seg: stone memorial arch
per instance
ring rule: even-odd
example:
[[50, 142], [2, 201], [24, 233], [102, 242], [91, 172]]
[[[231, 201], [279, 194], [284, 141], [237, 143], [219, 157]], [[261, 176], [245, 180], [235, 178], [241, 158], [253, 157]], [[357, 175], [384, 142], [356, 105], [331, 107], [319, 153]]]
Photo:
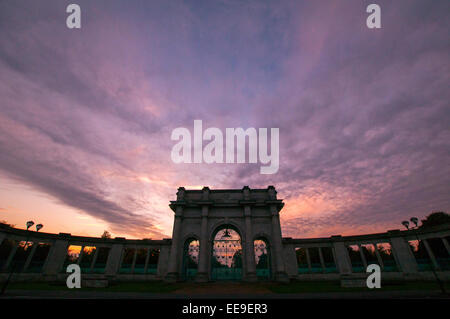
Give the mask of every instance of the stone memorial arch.
[[[284, 205], [281, 199], [277, 199], [277, 193], [274, 187], [270, 186], [266, 189], [251, 189], [246, 185], [242, 190], [210, 190], [207, 186], [200, 190], [187, 190], [181, 186], [178, 190], [176, 200], [170, 202], [170, 207], [175, 214], [172, 240], [167, 271], [166, 280], [173, 281], [191, 278], [199, 282], [203, 282], [227, 278], [236, 280], [257, 281], [258, 277], [280, 281], [287, 281], [288, 277], [285, 270], [279, 214]], [[255, 249], [258, 253], [255, 257]], [[256, 248], [255, 242], [259, 243]]]
[[[106, 284], [110, 281], [194, 280], [199, 281], [232, 280], [314, 280], [341, 281], [341, 285], [352, 285], [364, 278], [367, 266], [374, 263], [380, 266], [383, 278], [390, 280], [409, 281], [435, 281], [435, 273], [444, 281], [450, 281], [450, 228], [448, 224], [409, 230], [392, 230], [382, 233], [345, 236], [337, 235], [319, 238], [282, 238], [279, 217], [284, 202], [277, 198], [275, 188], [270, 186], [266, 189], [251, 189], [247, 186], [242, 189], [232, 190], [211, 190], [206, 187], [201, 190], [187, 190], [179, 187], [176, 200], [171, 202], [170, 207], [175, 213], [173, 237], [157, 240], [147, 239], [105, 238], [78, 236], [65, 233], [54, 234], [14, 228], [9, 225], [0, 223], [0, 283], [8, 280], [17, 281], [52, 281], [65, 282], [67, 277], [66, 267], [73, 263], [79, 264], [86, 285]], [[14, 276], [9, 276], [15, 270]]]

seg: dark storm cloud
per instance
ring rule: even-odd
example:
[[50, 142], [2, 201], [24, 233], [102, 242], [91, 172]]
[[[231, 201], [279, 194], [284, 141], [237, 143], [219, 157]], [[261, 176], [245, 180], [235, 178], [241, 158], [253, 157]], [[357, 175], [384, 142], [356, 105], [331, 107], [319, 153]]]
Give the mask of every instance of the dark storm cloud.
[[[334, 199], [360, 195], [365, 199], [359, 205], [350, 204], [321, 216], [309, 215], [303, 218], [287, 218], [283, 223], [288, 234], [307, 234], [326, 226], [338, 224], [347, 231], [358, 225], [398, 225], [402, 218], [415, 214], [422, 216], [434, 210], [448, 210], [450, 206], [450, 151], [450, 133], [448, 123], [450, 116], [448, 83], [450, 78], [449, 57], [450, 41], [446, 35], [450, 25], [444, 13], [449, 3], [435, 1], [431, 6], [419, 1], [405, 5], [382, 2], [384, 31], [376, 33], [359, 28], [349, 16], [357, 14], [350, 4], [338, 8], [332, 15], [340, 18], [337, 32], [345, 29], [350, 39], [336, 38], [336, 29], [326, 29], [318, 33], [319, 37], [300, 39], [300, 43], [321, 43], [320, 58], [310, 58], [310, 64], [304, 65], [305, 56], [292, 57], [288, 64], [295, 69], [297, 65], [306, 72], [292, 71], [286, 86], [279, 91], [279, 99], [272, 98], [261, 113], [272, 116], [261, 120], [280, 127], [281, 156], [280, 171], [276, 176], [261, 176], [255, 171], [241, 169], [234, 182], [246, 179], [250, 185], [261, 186], [269, 184], [281, 185], [280, 193], [283, 197], [297, 201], [313, 196], [314, 192], [303, 189], [313, 182], [322, 185], [317, 187], [319, 191], [342, 188], [347, 190]], [[272, 105], [284, 105], [274, 109]]]
[[[141, 2], [132, 4], [124, 1], [79, 1], [84, 13], [82, 30], [65, 29], [65, 4], [59, 1], [5, 2], [0, 3], [0, 133], [0, 169], [12, 177], [43, 191], [63, 203], [109, 222], [117, 228], [127, 227], [134, 233], [160, 232], [155, 226], [162, 215], [171, 217], [166, 205], [180, 183], [216, 188], [275, 185], [287, 202], [283, 230], [285, 235], [304, 236], [352, 231], [366, 225], [377, 228], [395, 227], [402, 218], [415, 214], [422, 216], [432, 210], [449, 210], [450, 206], [450, 116], [448, 83], [450, 79], [448, 1], [378, 1], [382, 8], [382, 30], [370, 30], [365, 27], [365, 1], [282, 1], [276, 4], [264, 1]], [[259, 165], [235, 165], [174, 166], [170, 161], [170, 130], [182, 126], [191, 128], [194, 119], [203, 119], [205, 126], [228, 127], [280, 127], [280, 171], [274, 175], [259, 175]]]

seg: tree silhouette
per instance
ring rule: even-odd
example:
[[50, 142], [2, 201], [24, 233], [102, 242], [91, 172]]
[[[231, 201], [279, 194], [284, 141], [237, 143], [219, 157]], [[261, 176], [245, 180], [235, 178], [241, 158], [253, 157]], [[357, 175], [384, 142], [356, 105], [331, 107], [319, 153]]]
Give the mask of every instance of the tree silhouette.
[[260, 254], [258, 264], [256, 266], [257, 269], [264, 269], [268, 268], [268, 257], [266, 253]]
[[218, 259], [220, 256], [214, 256], [212, 263], [213, 263], [212, 266], [214, 268], [224, 268], [228, 267], [226, 265], [221, 263]]
[[195, 256], [190, 255], [189, 254], [186, 262], [186, 266], [189, 268], [197, 268], [198, 262], [194, 257]]
[[111, 233], [109, 231], [105, 230], [101, 236], [101, 238], [108, 239], [112, 238]]
[[0, 220], [0, 224], [1, 224], [14, 228], [15, 226], [15, 224], [10, 224], [5, 220]]
[[420, 229], [425, 229], [439, 225], [450, 224], [450, 215], [445, 212], [433, 212], [427, 216], [426, 217], [426, 218], [422, 220], [422, 225], [419, 226]]
[[[428, 238], [427, 242], [437, 261], [441, 268], [445, 270], [450, 268], [450, 260], [449, 255], [443, 243], [441, 238]], [[426, 229], [431, 228], [435, 226], [442, 225], [450, 225], [450, 215], [445, 212], [434, 212], [426, 216], [422, 221], [422, 223], [419, 227], [419, 229]], [[417, 242], [417, 240], [414, 240], [409, 243], [412, 250], [419, 264], [431, 264], [431, 260], [427, 250], [423, 241], [419, 239], [418, 244], [412, 244]]]
[[242, 268], [242, 250], [240, 249], [236, 251], [233, 256], [232, 265], [233, 268]]
[[299, 266], [303, 266], [307, 265], [306, 249], [304, 248], [299, 248], [295, 250], [297, 251], [296, 252], [297, 262]]

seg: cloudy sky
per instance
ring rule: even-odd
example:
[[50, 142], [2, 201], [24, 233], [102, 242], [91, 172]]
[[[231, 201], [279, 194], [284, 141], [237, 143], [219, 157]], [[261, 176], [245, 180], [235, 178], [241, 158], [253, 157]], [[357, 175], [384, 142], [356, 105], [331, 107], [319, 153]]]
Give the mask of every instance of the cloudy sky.
[[[97, 236], [107, 229], [116, 236], [156, 238], [170, 237], [173, 215], [168, 206], [179, 186], [221, 188], [263, 188], [274, 184], [286, 204], [281, 216], [283, 236], [312, 237], [385, 231], [399, 228], [402, 220], [414, 215], [421, 218], [435, 210], [450, 211], [450, 39], [449, 0], [374, 1], [382, 8], [382, 30], [371, 30], [366, 27], [368, 1], [316, 1], [216, 0], [154, 1], [0, 0], [0, 218], [23, 228], [27, 219], [43, 223], [45, 231]], [[174, 142], [170, 140], [171, 131], [179, 126], [192, 129], [194, 119], [202, 119], [204, 127], [280, 128], [280, 169], [276, 175], [260, 175], [259, 164], [173, 164], [170, 155]], [[82, 29], [72, 31], [65, 26], [66, 6], [74, 1], [82, 7]]]

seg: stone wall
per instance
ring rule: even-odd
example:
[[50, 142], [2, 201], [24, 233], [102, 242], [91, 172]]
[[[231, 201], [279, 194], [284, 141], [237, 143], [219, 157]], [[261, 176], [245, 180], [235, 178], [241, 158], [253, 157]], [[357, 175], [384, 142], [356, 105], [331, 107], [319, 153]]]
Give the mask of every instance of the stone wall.
[[[339, 280], [343, 278], [362, 277], [368, 264], [380, 264], [384, 279], [401, 280], [435, 280], [435, 273], [443, 280], [450, 280], [450, 227], [445, 225], [428, 229], [403, 231], [395, 230], [377, 234], [306, 239], [282, 238], [279, 215], [284, 204], [277, 196], [275, 188], [270, 186], [266, 189], [251, 189], [247, 186], [239, 190], [211, 190], [206, 187], [202, 190], [187, 190], [179, 188], [176, 200], [170, 202], [170, 207], [174, 212], [173, 239], [153, 240], [149, 239], [133, 240], [122, 238], [101, 238], [74, 236], [65, 233], [53, 234], [16, 229], [0, 223], [0, 281], [4, 281], [13, 272], [12, 281], [29, 280], [62, 280], [66, 279], [65, 267], [70, 263], [79, 263], [86, 278], [129, 281], [134, 280], [181, 280], [183, 247], [189, 238], [194, 238], [200, 242], [197, 281], [210, 281], [212, 243], [217, 230], [226, 226], [234, 229], [240, 234], [243, 254], [243, 280], [256, 281], [255, 268], [254, 239], [263, 238], [270, 247], [271, 269], [271, 279], [280, 281], [295, 280]], [[418, 250], [411, 249], [411, 244], [416, 244], [418, 239], [420, 243]], [[73, 248], [79, 250], [70, 257]]]
[[[447, 224], [433, 228], [420, 230], [393, 230], [385, 233], [351, 236], [332, 236], [328, 238], [299, 239], [283, 238], [286, 269], [290, 278], [300, 280], [329, 280], [359, 276], [365, 273], [368, 264], [378, 264], [382, 272], [382, 278], [392, 280], [435, 280], [434, 272], [443, 280], [450, 280], [450, 249], [449, 244], [450, 228]], [[326, 249], [331, 259], [325, 263], [323, 253]], [[411, 245], [415, 245], [420, 240], [420, 252], [415, 251]]]

